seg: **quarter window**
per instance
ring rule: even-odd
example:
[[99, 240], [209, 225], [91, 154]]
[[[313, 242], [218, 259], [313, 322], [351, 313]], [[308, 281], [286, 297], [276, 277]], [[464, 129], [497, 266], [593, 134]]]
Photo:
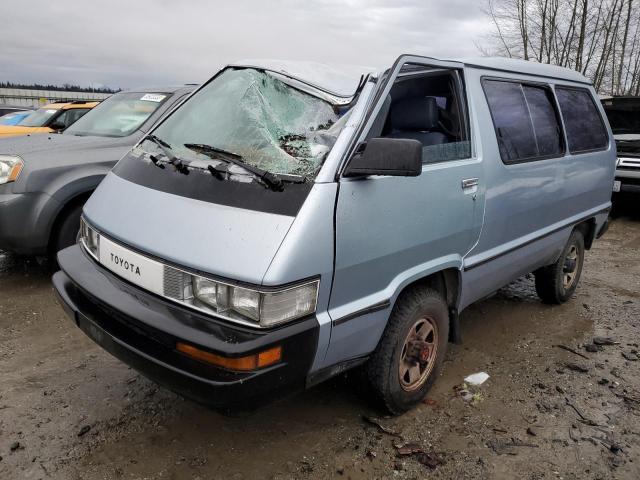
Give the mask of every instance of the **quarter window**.
[[572, 154], [596, 150], [605, 149], [608, 145], [608, 135], [591, 94], [588, 90], [581, 89], [556, 87], [556, 93], [566, 130], [569, 149]]
[[561, 133], [561, 129], [550, 89], [545, 87], [498, 80], [485, 80], [483, 84], [495, 129], [501, 157], [504, 163], [514, 163], [558, 156], [563, 155], [563, 143]]

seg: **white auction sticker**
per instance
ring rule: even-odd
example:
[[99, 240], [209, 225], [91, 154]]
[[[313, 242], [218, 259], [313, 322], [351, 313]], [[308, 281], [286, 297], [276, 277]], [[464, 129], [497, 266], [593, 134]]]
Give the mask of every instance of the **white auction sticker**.
[[146, 94], [139, 100], [146, 101], [154, 102], [158, 103], [163, 101], [166, 97], [166, 95], [156, 94]]

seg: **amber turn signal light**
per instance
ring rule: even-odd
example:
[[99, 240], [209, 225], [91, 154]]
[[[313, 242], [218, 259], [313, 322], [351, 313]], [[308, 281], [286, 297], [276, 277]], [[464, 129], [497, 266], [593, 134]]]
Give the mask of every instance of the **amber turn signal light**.
[[12, 182], [16, 180], [21, 172], [23, 164], [21, 163], [17, 163], [12, 169], [7, 180], [7, 182]]
[[253, 355], [232, 358], [223, 356], [202, 350], [192, 345], [179, 342], [176, 345], [176, 350], [196, 360], [234, 371], [252, 371], [272, 365], [281, 361], [282, 357], [282, 350], [281, 346], [277, 346]]

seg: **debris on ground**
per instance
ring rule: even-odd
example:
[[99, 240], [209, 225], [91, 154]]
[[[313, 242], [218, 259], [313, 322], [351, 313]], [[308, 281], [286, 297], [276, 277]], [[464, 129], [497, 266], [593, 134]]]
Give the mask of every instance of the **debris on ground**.
[[382, 424], [379, 419], [372, 417], [366, 416], [362, 416], [363, 420], [367, 423], [376, 427], [383, 433], [394, 436], [402, 438], [401, 434]]
[[24, 448], [19, 441], [15, 441], [10, 445], [10, 449], [12, 452], [22, 448]]
[[570, 370], [580, 373], [587, 373], [589, 372], [589, 368], [583, 365], [578, 364], [571, 362], [566, 362], [562, 365]]
[[469, 391], [466, 387], [466, 385], [461, 385], [463, 386], [458, 386], [454, 387], [454, 391], [456, 396], [460, 397], [463, 401], [468, 402], [469, 402], [473, 401], [473, 397], [474, 397], [473, 393]]
[[538, 436], [540, 433], [540, 427], [534, 425], [527, 427], [526, 433], [531, 436]]
[[593, 337], [593, 342], [595, 345], [606, 346], [616, 345], [620, 343], [616, 341], [610, 337]]
[[587, 356], [570, 347], [569, 347], [565, 345], [559, 344], [555, 346], [564, 350], [572, 353], [585, 359], [590, 359]]
[[411, 456], [423, 465], [433, 470], [438, 466], [444, 464], [444, 461], [442, 457], [434, 452], [428, 452], [420, 445], [414, 442], [410, 442], [403, 445], [394, 445], [396, 449], [397, 455], [402, 457]]
[[83, 425], [77, 435], [79, 437], [83, 436], [91, 430], [91, 426], [89, 425]]
[[471, 385], [476, 386], [482, 385], [489, 377], [489, 375], [485, 372], [480, 372], [467, 376], [464, 380], [464, 382]]
[[493, 450], [496, 454], [501, 455], [517, 455], [517, 447], [521, 447], [538, 448], [538, 445], [521, 441], [521, 440], [514, 438], [508, 439], [492, 439], [487, 442], [487, 446]]
[[431, 398], [428, 397], [422, 402], [426, 405], [436, 407], [438, 406], [438, 402], [435, 400]]

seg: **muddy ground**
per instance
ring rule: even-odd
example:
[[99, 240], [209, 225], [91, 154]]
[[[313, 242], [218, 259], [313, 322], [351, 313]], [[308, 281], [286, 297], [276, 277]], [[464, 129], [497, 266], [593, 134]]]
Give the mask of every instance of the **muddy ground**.
[[[630, 198], [618, 210], [610, 231], [588, 255], [581, 284], [572, 302], [556, 308], [539, 303], [530, 278], [523, 278], [462, 314], [463, 345], [451, 345], [443, 373], [424, 404], [400, 418], [385, 418], [354, 387], [353, 375], [339, 378], [241, 418], [227, 418], [154, 385], [97, 347], [67, 319], [55, 301], [50, 282], [50, 266], [38, 259], [0, 255], [0, 479], [121, 479], [384, 478], [411, 479], [415, 478], [640, 479], [640, 226], [639, 199]], [[480, 387], [472, 388], [466, 401], [457, 390], [466, 375], [485, 370], [491, 378]], [[412, 441], [424, 452], [400, 456], [398, 447]], [[594, 337], [608, 337], [618, 344], [593, 346]]]

